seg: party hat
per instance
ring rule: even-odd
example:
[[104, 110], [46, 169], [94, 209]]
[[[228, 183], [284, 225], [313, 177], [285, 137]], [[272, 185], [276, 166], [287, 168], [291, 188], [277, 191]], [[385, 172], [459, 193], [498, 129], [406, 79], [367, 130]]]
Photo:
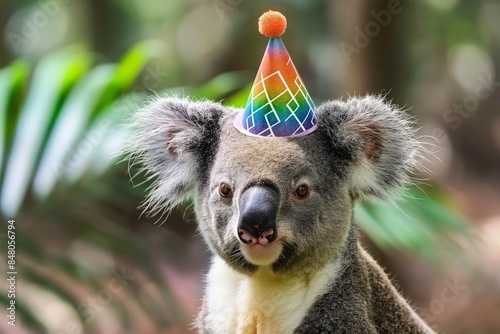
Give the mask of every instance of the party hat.
[[234, 122], [234, 126], [245, 135], [268, 137], [287, 137], [302, 136], [312, 132], [317, 128], [317, 122], [315, 114], [315, 106], [302, 81], [280, 37], [286, 29], [286, 19], [280, 12], [268, 11], [259, 18], [259, 29], [260, 33], [270, 38], [259, 69], [244, 110], [238, 114]]

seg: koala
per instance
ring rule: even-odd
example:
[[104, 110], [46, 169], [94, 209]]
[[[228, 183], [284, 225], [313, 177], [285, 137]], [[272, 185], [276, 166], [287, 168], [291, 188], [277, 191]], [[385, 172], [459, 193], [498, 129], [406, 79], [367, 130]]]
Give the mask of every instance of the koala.
[[192, 197], [199, 230], [213, 254], [211, 266], [206, 278], [205, 292], [196, 325], [200, 333], [263, 333], [434, 333], [398, 292], [382, 269], [359, 244], [354, 212], [355, 201], [370, 197], [387, 199], [391, 193], [400, 189], [409, 181], [409, 173], [416, 165], [420, 145], [412, 129], [412, 122], [405, 113], [379, 96], [367, 96], [325, 102], [316, 109], [318, 129], [307, 136], [269, 138], [242, 135], [233, 125], [233, 119], [240, 110], [209, 101], [195, 101], [176, 97], [156, 98], [134, 116], [135, 131], [128, 149], [132, 163], [137, 163], [148, 176], [156, 180], [145, 203], [146, 210], [154, 212], [169, 210]]

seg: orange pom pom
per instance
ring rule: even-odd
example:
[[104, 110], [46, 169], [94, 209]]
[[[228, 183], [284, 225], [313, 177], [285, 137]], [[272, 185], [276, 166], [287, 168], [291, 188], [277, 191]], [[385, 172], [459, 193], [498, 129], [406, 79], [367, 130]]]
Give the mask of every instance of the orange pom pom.
[[270, 38], [275, 38], [280, 36], [284, 33], [287, 24], [285, 16], [279, 12], [275, 11], [268, 11], [261, 15], [258, 22], [259, 30], [260, 33]]

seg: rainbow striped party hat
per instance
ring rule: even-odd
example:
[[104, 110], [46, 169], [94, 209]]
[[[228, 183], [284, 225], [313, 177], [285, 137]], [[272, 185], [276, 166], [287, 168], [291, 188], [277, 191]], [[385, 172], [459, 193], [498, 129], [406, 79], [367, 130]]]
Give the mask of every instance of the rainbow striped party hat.
[[317, 128], [317, 122], [315, 114], [315, 106], [300, 77], [280, 37], [286, 29], [286, 19], [280, 12], [268, 11], [259, 18], [259, 29], [260, 33], [270, 38], [244, 111], [240, 112], [234, 121], [234, 125], [241, 133], [252, 136], [273, 137], [287, 137], [302, 136], [310, 133]]

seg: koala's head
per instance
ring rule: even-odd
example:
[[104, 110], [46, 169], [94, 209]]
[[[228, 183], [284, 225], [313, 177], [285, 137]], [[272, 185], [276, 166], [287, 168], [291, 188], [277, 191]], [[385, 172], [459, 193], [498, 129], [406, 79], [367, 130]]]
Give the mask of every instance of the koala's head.
[[408, 179], [407, 173], [413, 166], [418, 146], [406, 114], [378, 97], [370, 97], [352, 98], [346, 102], [334, 101], [323, 103], [317, 110], [318, 130], [302, 137], [272, 138], [246, 136], [234, 128], [233, 121], [238, 110], [210, 102], [192, 102], [186, 99], [168, 98], [156, 100], [137, 113], [136, 120], [137, 131], [131, 141], [132, 156], [156, 182], [149, 195], [146, 207], [153, 210], [169, 210], [192, 196], [195, 202], [195, 210], [200, 231], [211, 249], [235, 269], [250, 275], [263, 265], [277, 274], [287, 274], [311, 270], [336, 257], [344, 244], [351, 224], [354, 203], [357, 199], [370, 196], [385, 198], [391, 190], [400, 188]]

